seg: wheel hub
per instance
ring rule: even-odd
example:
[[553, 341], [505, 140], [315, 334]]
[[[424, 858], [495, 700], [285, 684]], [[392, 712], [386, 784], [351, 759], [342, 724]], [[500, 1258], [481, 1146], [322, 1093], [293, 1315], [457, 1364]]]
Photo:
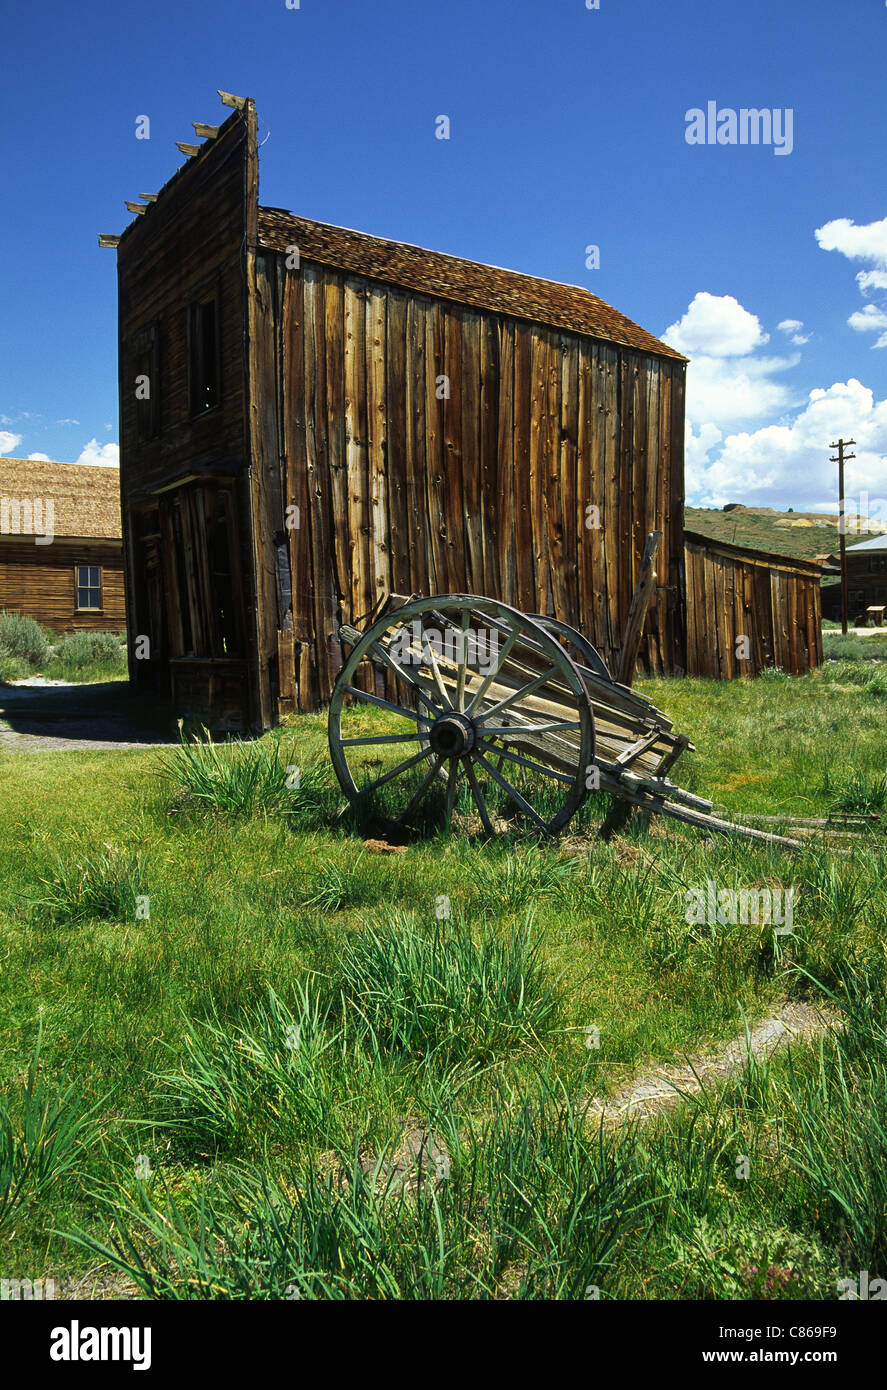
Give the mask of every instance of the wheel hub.
[[434, 721], [430, 729], [428, 737], [433, 751], [439, 756], [445, 758], [461, 757], [474, 747], [476, 738], [474, 725], [471, 719], [459, 713], [447, 712]]

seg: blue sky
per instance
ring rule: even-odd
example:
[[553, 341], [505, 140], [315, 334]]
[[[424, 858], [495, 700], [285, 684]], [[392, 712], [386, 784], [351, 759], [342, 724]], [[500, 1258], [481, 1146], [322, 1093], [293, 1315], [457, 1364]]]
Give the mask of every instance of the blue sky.
[[[158, 189], [184, 161], [173, 142], [193, 138], [190, 121], [218, 122], [227, 114], [215, 94], [218, 87], [256, 98], [260, 119], [262, 201], [326, 221], [587, 287], [691, 356], [688, 380], [687, 500], [806, 507], [828, 505], [835, 489], [827, 444], [841, 432], [859, 441], [847, 491], [887, 497], [887, 195], [885, 191], [887, 8], [882, 0], [715, 0], [694, 4], [651, 0], [525, 0], [302, 0], [297, 10], [282, 1], [71, 5], [50, 0], [39, 7], [9, 6], [2, 27], [2, 326], [0, 330], [0, 453], [90, 461], [114, 458], [117, 437], [115, 256], [97, 247], [97, 232], [120, 232], [129, 219], [122, 200]], [[779, 155], [774, 144], [688, 144], [686, 113], [713, 100], [726, 113], [744, 108], [793, 113], [792, 152]], [[435, 139], [435, 117], [450, 116], [451, 139]], [[151, 140], [134, 138], [139, 115], [151, 116]], [[586, 268], [588, 245], [600, 247], [600, 269]]]

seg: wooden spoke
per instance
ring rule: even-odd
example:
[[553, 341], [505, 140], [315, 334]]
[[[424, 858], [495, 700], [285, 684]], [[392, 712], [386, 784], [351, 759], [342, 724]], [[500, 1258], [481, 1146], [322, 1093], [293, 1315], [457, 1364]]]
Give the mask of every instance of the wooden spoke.
[[343, 738], [341, 742], [343, 747], [367, 745], [400, 743], [418, 741], [422, 736], [419, 732], [400, 735], [373, 735], [361, 737]]
[[433, 679], [445, 708], [452, 709], [453, 705], [446, 691], [440, 672], [436, 656], [430, 643], [423, 631], [422, 646], [423, 655], [432, 672]]
[[430, 725], [435, 721], [431, 718], [424, 716], [369, 693], [351, 685], [345, 685], [345, 692], [356, 696], [389, 711], [416, 722]]
[[534, 691], [550, 681], [552, 677], [558, 674], [557, 669], [553, 667], [548, 670], [515, 691], [510, 695], [489, 708], [478, 716], [479, 722], [484, 723], [492, 714], [501, 712], [512, 705], [515, 701], [525, 698]]
[[459, 711], [463, 711], [467, 661], [467, 634], [471, 618], [470, 608], [463, 611], [461, 626], [462, 642], [457, 676], [455, 708]]
[[405, 809], [396, 819], [396, 823], [403, 824], [419, 804], [439, 772], [441, 759], [434, 756], [431, 767]]
[[432, 755], [431, 749], [423, 749], [412, 757], [397, 765], [375, 781], [362, 789], [365, 793], [374, 791], [394, 778], [402, 774]]
[[520, 809], [544, 831], [548, 833], [548, 825], [538, 814], [530, 804], [510, 782], [480, 754], [477, 759], [486, 769], [493, 778], [500, 784], [516, 803]]
[[412, 688], [419, 692], [424, 694], [424, 689], [416, 679], [397, 663], [380, 643], [376, 641], [368, 650], [368, 654], [371, 658], [374, 656], [381, 660], [390, 670]]
[[447, 779], [446, 798], [445, 824], [448, 829], [451, 827], [455, 804], [459, 766], [459, 762], [455, 758], [451, 760]]
[[485, 830], [489, 834], [495, 833], [491, 818], [474, 770], [471, 760], [466, 761], [466, 770], [471, 790]]
[[465, 712], [469, 716], [473, 715], [479, 702], [501, 669], [517, 640], [518, 634], [518, 628], [513, 628], [499, 653], [499, 657], [495, 666], [483, 679], [478, 689], [474, 694]]
[[538, 763], [490, 743], [485, 739], [479, 739], [477, 746], [500, 759], [499, 766], [501, 771], [501, 760], [505, 759], [543, 774], [568, 785], [572, 785], [574, 777], [556, 770], [543, 764]]

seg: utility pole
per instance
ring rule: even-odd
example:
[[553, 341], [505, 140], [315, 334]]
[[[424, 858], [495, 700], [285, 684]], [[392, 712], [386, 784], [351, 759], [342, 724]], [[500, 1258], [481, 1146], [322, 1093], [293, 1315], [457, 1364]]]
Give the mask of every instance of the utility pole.
[[840, 555], [842, 634], [846, 636], [848, 631], [848, 600], [846, 554], [845, 516], [844, 475], [844, 461], [856, 458], [855, 454], [845, 454], [845, 448], [855, 444], [854, 440], [845, 441], [840, 437], [838, 442], [830, 444], [830, 449], [839, 451], [836, 459], [833, 455], [830, 461], [838, 463], [839, 513], [839, 541]]

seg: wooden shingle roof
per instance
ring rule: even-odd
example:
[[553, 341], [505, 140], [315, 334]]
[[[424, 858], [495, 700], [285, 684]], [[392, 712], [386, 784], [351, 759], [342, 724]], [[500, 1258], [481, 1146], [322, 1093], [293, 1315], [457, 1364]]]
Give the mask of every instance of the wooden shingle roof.
[[90, 465], [0, 457], [0, 503], [4, 499], [54, 501], [54, 532], [57, 537], [118, 539], [122, 537], [119, 468], [107, 465]]
[[282, 209], [258, 207], [258, 244], [279, 253], [296, 244], [301, 260], [318, 263], [464, 305], [508, 315], [636, 349], [644, 353], [685, 362], [686, 358], [587, 290], [542, 279], [303, 218]]

